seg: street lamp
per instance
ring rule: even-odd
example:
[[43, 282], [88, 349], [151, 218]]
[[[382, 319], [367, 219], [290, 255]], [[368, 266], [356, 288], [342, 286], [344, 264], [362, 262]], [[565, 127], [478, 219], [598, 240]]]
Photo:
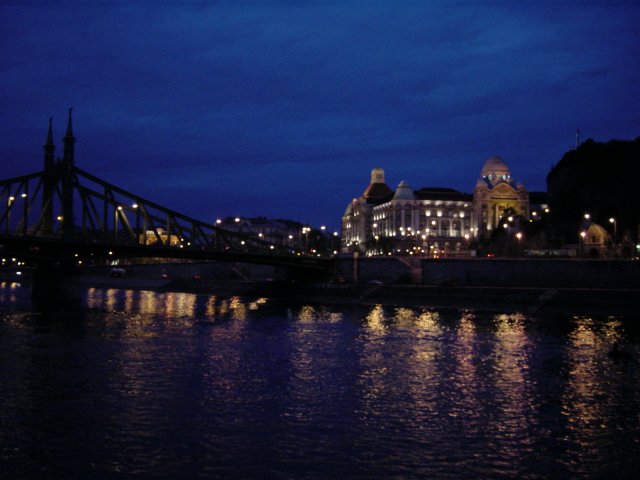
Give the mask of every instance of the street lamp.
[[612, 216], [609, 220], [609, 222], [613, 224], [614, 230], [614, 241], [617, 235], [617, 222], [615, 218], [613, 217]]
[[27, 193], [23, 193], [22, 192], [21, 197], [23, 200], [23, 217], [22, 221], [23, 235], [27, 235], [27, 226], [28, 208]]
[[617, 221], [614, 217], [610, 217], [612, 218], [609, 218], [609, 222], [613, 224], [614, 231], [613, 234], [613, 244], [614, 252], [615, 254], [616, 248], [617, 228]]
[[521, 242], [520, 242], [523, 236], [522, 232], [518, 232], [515, 234], [515, 238], [516, 236], [518, 242], [517, 249], [517, 255], [520, 255], [521, 253], [520, 246]]
[[114, 242], [117, 242], [118, 238], [118, 218], [119, 212], [123, 211], [122, 210], [122, 206], [118, 205], [116, 209], [114, 209]]
[[6, 228], [6, 232], [8, 235], [10, 230], [9, 226], [10, 222], [11, 209], [12, 205], [15, 200], [15, 196], [9, 196], [8, 198], [7, 205], [8, 209], [7, 210], [7, 219]]
[[311, 229], [310, 227], [303, 227], [302, 230], [302, 232], [305, 236], [305, 254], [308, 249], [308, 234]]

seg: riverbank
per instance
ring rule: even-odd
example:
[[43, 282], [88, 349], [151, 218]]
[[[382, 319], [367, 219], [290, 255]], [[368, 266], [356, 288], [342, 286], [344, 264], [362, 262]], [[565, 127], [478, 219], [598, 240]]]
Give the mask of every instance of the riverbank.
[[[449, 284], [439, 285], [412, 285], [377, 282], [357, 283], [308, 283], [271, 280], [246, 280], [241, 278], [192, 276], [175, 278], [153, 275], [136, 275], [112, 276], [107, 270], [95, 271], [72, 276], [68, 280], [69, 290], [81, 291], [90, 288], [98, 288], [128, 290], [147, 290], [159, 292], [181, 292], [228, 297], [236, 296], [263, 297], [289, 302], [332, 305], [375, 305], [478, 310], [523, 313], [530, 315], [556, 314], [591, 315], [640, 315], [640, 288], [551, 288], [543, 286], [476, 286]], [[30, 288], [30, 272], [25, 270], [19, 278], [24, 287]], [[14, 273], [5, 272], [4, 279], [8, 284], [19, 279]]]
[[334, 305], [376, 305], [433, 308], [463, 309], [523, 313], [531, 315], [570, 313], [576, 315], [640, 315], [640, 289], [557, 288], [529, 287], [489, 287], [465, 286], [404, 285], [376, 283], [355, 284], [327, 283], [307, 284], [303, 283], [272, 281], [215, 280], [196, 278], [162, 279], [152, 278], [118, 278], [94, 275], [78, 277], [74, 283], [81, 288], [109, 288], [139, 290], [150, 290], [160, 292], [181, 292], [229, 297], [234, 296], [263, 297], [289, 302]]
[[516, 287], [480, 287], [368, 284], [364, 285], [331, 285], [272, 287], [267, 289], [271, 297], [289, 300], [294, 299], [303, 300], [310, 303], [400, 306], [412, 307], [462, 309], [525, 313], [530, 315], [570, 313], [576, 315], [636, 315], [640, 313], [640, 290], [630, 289], [559, 289]]

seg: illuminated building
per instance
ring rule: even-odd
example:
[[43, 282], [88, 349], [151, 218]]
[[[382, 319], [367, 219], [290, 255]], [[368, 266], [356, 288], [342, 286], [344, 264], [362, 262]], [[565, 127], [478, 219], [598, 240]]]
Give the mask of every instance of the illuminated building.
[[371, 182], [361, 197], [352, 200], [342, 218], [342, 252], [360, 251], [370, 255], [386, 254], [430, 256], [446, 255], [451, 256], [468, 252], [468, 244], [476, 235], [476, 227], [473, 215], [472, 196], [446, 188], [423, 188], [414, 192], [410, 185], [402, 180], [394, 192], [384, 182], [384, 170], [376, 168], [372, 171]]
[[480, 235], [486, 235], [498, 226], [501, 219], [505, 216], [505, 212], [511, 212], [508, 214], [519, 215], [527, 219], [529, 215], [529, 194], [525, 187], [519, 183], [514, 185], [510, 170], [503, 160], [499, 157], [491, 157], [485, 163], [482, 169], [480, 178], [477, 182], [473, 195], [474, 210], [478, 225]]
[[301, 223], [289, 220], [274, 220], [263, 217], [245, 218], [247, 217], [229, 217], [215, 221], [215, 225], [225, 230], [246, 235], [273, 244], [285, 246], [294, 246], [298, 244], [303, 233], [303, 226]]
[[393, 197], [394, 193], [392, 189], [385, 183], [384, 170], [380, 168], [374, 168], [371, 173], [371, 178], [370, 183], [360, 197], [356, 198], [348, 205], [342, 218], [341, 227], [341, 246], [342, 251], [366, 251], [367, 247], [367, 241], [373, 239], [372, 230], [371, 214], [373, 207], [389, 200]]
[[165, 230], [161, 228], [157, 228], [157, 236], [155, 230], [148, 230], [144, 233], [138, 235], [138, 243], [145, 245], [165, 245], [176, 246], [180, 244], [181, 240], [179, 236], [175, 234], [168, 234]]
[[411, 255], [437, 257], [465, 256], [470, 254], [470, 243], [494, 229], [505, 212], [529, 218], [529, 194], [522, 184], [514, 185], [509, 169], [500, 157], [492, 157], [485, 162], [473, 194], [467, 194], [448, 188], [422, 188], [414, 191], [408, 183], [402, 181], [394, 192], [385, 182], [383, 169], [377, 168], [372, 170], [370, 183], [360, 197], [356, 198], [348, 205], [342, 218], [341, 252], [360, 252], [369, 255]]

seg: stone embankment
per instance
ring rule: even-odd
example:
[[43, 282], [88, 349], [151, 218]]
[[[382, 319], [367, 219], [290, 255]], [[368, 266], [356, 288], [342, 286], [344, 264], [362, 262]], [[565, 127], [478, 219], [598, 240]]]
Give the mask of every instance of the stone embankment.
[[337, 259], [333, 276], [325, 281], [310, 283], [289, 279], [284, 271], [275, 268], [210, 262], [204, 263], [172, 263], [110, 267], [90, 267], [79, 269], [73, 280], [74, 286], [165, 291], [177, 291], [221, 295], [256, 295], [297, 302], [351, 305], [370, 305], [374, 304], [436, 308], [473, 309], [520, 312], [530, 314], [557, 313], [610, 315], [615, 314], [640, 315], [640, 261], [494, 259], [442, 260], [384, 258], [344, 258]]
[[123, 276], [111, 277], [109, 269], [89, 268], [82, 275], [82, 283], [97, 287], [147, 289], [223, 295], [258, 295], [281, 299], [286, 301], [333, 304], [370, 305], [375, 304], [438, 308], [479, 309], [502, 311], [516, 311], [529, 314], [556, 313], [587, 314], [640, 314], [640, 261], [529, 260], [503, 259], [429, 260], [386, 258], [342, 258], [337, 261], [334, 277], [324, 282], [305, 283], [292, 281], [275, 269], [212, 263], [171, 264], [126, 266]]

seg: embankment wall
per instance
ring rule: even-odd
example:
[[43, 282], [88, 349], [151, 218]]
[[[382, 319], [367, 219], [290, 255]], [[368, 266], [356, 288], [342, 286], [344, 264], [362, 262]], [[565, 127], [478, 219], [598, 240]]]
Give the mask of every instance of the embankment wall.
[[364, 283], [372, 281], [379, 281], [385, 283], [420, 283], [419, 267], [420, 269], [419, 259], [407, 259], [395, 257], [359, 257], [346, 256], [335, 259], [335, 270], [334, 274], [337, 279], [349, 283]]
[[640, 262], [624, 260], [550, 259], [405, 259], [390, 257], [343, 257], [336, 260], [336, 276], [348, 283], [379, 281], [386, 283], [399, 283], [408, 284], [491, 287], [586, 288], [629, 288], [636, 289], [640, 288]]
[[426, 259], [421, 261], [422, 271], [422, 284], [434, 285], [489, 286], [495, 287], [510, 286], [557, 288], [640, 288], [640, 262], [624, 260], [540, 259], [440, 259], [436, 260]]

